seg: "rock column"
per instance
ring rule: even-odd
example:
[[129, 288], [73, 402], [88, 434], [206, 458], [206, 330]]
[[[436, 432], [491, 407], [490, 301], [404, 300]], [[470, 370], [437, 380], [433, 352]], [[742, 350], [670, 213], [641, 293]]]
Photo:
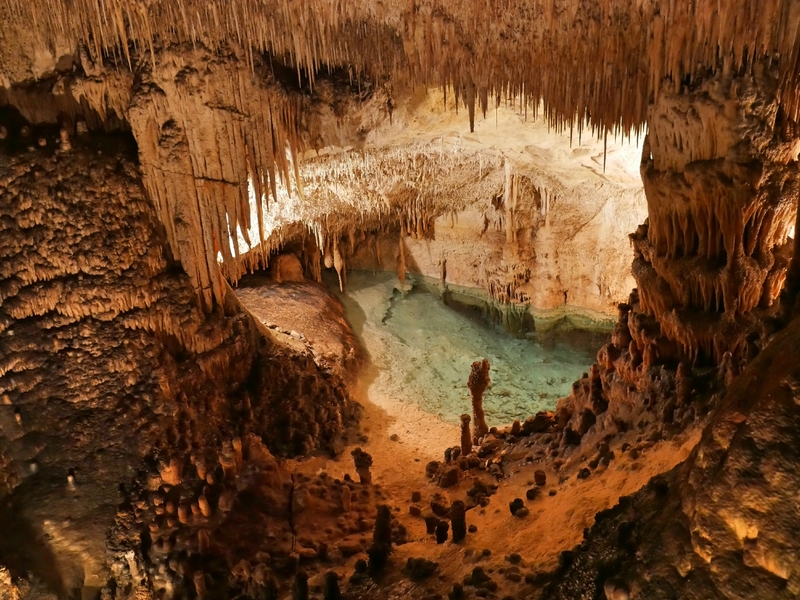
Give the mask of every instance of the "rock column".
[[[746, 348], [748, 336], [758, 329], [764, 312], [773, 306], [785, 282], [793, 249], [788, 236], [795, 223], [800, 179], [796, 162], [800, 145], [794, 128], [787, 120], [778, 103], [778, 81], [765, 65], [757, 64], [745, 76], [722, 69], [707, 78], [698, 77], [679, 93], [662, 91], [648, 111], [649, 132], [643, 146], [641, 173], [648, 205], [649, 219], [632, 237], [635, 253], [633, 272], [638, 284], [641, 314], [654, 318], [680, 358], [699, 363], [717, 363], [727, 350], [738, 359]], [[631, 327], [639, 351], [653, 362], [673, 358], [658, 334], [643, 327]]]

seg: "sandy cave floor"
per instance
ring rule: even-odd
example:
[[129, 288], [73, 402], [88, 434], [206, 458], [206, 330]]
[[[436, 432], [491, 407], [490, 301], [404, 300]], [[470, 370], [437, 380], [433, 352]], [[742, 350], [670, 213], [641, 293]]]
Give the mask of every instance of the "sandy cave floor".
[[[513, 448], [505, 463], [505, 475], [487, 507], [467, 511], [467, 524], [478, 528], [461, 543], [436, 544], [434, 536], [427, 534], [424, 519], [410, 515], [413, 492], [420, 492], [423, 500], [415, 504], [425, 509], [436, 493], [451, 501], [465, 498], [472, 478], [462, 479], [457, 485], [444, 490], [425, 476], [425, 465], [431, 460], [442, 460], [444, 449], [459, 444], [459, 427], [372, 385], [376, 380], [375, 366], [368, 363], [351, 391], [364, 408], [360, 426], [361, 441], [350, 446], [335, 458], [320, 456], [288, 461], [285, 468], [311, 476], [323, 472], [337, 478], [355, 474], [350, 451], [358, 446], [373, 456], [373, 481], [379, 484], [398, 518], [408, 528], [408, 543], [395, 548], [392, 561], [401, 566], [411, 557], [423, 557], [439, 563], [438, 576], [419, 583], [400, 577], [393, 586], [382, 586], [387, 598], [421, 597], [433, 592], [446, 593], [454, 581], [460, 581], [479, 564], [500, 584], [496, 597], [524, 595], [525, 583], [504, 578], [509, 554], [516, 553], [523, 557], [519, 566], [524, 574], [545, 572], [556, 568], [561, 552], [572, 549], [582, 541], [584, 528], [591, 526], [597, 513], [615, 505], [621, 497], [634, 493], [654, 476], [669, 470], [686, 458], [700, 438], [700, 429], [695, 426], [667, 441], [645, 442], [635, 430], [615, 438], [610, 444], [617, 457], [608, 467], [600, 466], [585, 480], [576, 475], [596, 453], [590, 438], [569, 455], [556, 472], [551, 461], [534, 456], [534, 448], [527, 448], [524, 441]], [[270, 294], [257, 284], [248, 291], [236, 290], [240, 300], [281, 337], [295, 342], [298, 333], [311, 348], [323, 334], [324, 314], [317, 312], [333, 298], [324, 287], [315, 285], [324, 302], [315, 301], [317, 319], [305, 319], [305, 332], [299, 320], [288, 316], [302, 314], [302, 307], [289, 308], [284, 294], [281, 313], [264, 316]], [[509, 503], [516, 498], [525, 499], [527, 490], [533, 486], [533, 470], [542, 469], [548, 475], [543, 495], [526, 503], [531, 513], [522, 519], [510, 515]], [[620, 449], [625, 442], [642, 449], [636, 460]], [[359, 553], [339, 574], [348, 578]], [[279, 333], [293, 331], [294, 337]], [[336, 331], [344, 332], [339, 323]]]

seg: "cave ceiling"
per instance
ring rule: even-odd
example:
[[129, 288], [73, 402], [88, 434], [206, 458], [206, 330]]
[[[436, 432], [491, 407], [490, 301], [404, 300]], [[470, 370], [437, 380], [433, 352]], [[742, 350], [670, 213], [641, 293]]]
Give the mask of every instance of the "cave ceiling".
[[[445, 139], [443, 127], [457, 119], [439, 115], [439, 124], [411, 122], [421, 88], [444, 90], [442, 106], [461, 107], [458, 130], [475, 133], [476, 122], [509, 105], [578, 146], [586, 139], [597, 140], [607, 167], [607, 152], [615, 137], [637, 140], [645, 133], [649, 106], [664, 93], [676, 92], [711, 72], [751, 72], [767, 63], [776, 73], [780, 110], [794, 121], [798, 110], [798, 2], [737, 2], [720, 10], [717, 2], [582, 1], [403, 2], [279, 1], [186, 1], [110, 2], [38, 0], [0, 5], [0, 102], [12, 105], [32, 122], [85, 121], [90, 128], [130, 128], [136, 138], [145, 186], [158, 209], [174, 257], [180, 260], [207, 306], [226, 294], [218, 258], [233, 282], [273, 248], [262, 212], [269, 198], [295, 194], [304, 201], [304, 174], [319, 166], [319, 149], [351, 148], [369, 156], [370, 148], [393, 148], [395, 156], [413, 157], [422, 137]], [[694, 160], [712, 159], [725, 149], [702, 143], [692, 155]], [[244, 258], [227, 240], [241, 238], [261, 256]], [[328, 172], [353, 178], [340, 168], [341, 157], [332, 157]], [[497, 145], [479, 132], [462, 143]], [[539, 153], [559, 178], [557, 162]]]

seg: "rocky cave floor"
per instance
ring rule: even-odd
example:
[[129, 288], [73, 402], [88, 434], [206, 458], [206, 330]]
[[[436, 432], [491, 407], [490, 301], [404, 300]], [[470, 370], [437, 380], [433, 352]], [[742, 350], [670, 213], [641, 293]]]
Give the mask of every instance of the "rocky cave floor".
[[[371, 483], [360, 483], [351, 455], [353, 444], [334, 459], [321, 456], [272, 463], [266, 469], [274, 483], [260, 487], [253, 478], [265, 468], [257, 440], [246, 441], [229, 486], [257, 495], [231, 512], [249, 530], [262, 514], [255, 506], [291, 506], [291, 526], [277, 518], [264, 529], [283, 534], [266, 538], [255, 532], [225, 564], [237, 564], [231, 576], [204, 568], [208, 590], [234, 589], [255, 596], [258, 569], [263, 563], [280, 576], [278, 584], [286, 595], [297, 572], [307, 575], [312, 597], [335, 597], [326, 585], [326, 573], [335, 572], [346, 598], [532, 597], [542, 593], [553, 572], [566, 562], [597, 514], [645, 486], [652, 477], [668, 471], [687, 458], [699, 439], [704, 417], [703, 401], [696, 402], [697, 415], [682, 422], [663, 423], [653, 405], [643, 412], [651, 416], [629, 424], [619, 419], [568, 441], [555, 413], [542, 412], [523, 423], [494, 429], [467, 457], [445, 447], [458, 445], [459, 429], [429, 415], [427, 424], [416, 420], [414, 407], [395, 407], [391, 414], [371, 402], [356, 378], [352, 391], [364, 406], [357, 445], [372, 456]], [[342, 327], [337, 299], [319, 284], [250, 279], [236, 294], [270, 329], [290, 342], [302, 341], [316, 357], [337, 370], [347, 368], [353, 333]], [[386, 566], [378, 574], [369, 571], [377, 507], [383, 503], [391, 508], [393, 547]], [[461, 501], [466, 509], [466, 537], [453, 543], [452, 505]], [[137, 516], [144, 523], [158, 518], [152, 511], [153, 495], [145, 493]], [[166, 542], [166, 549], [150, 555], [154, 565], [176, 551], [174, 543]], [[190, 573], [202, 566], [184, 567], [179, 562], [156, 569]], [[437, 543], [436, 529], [442, 521], [450, 526], [445, 543]], [[587, 394], [591, 383], [588, 374], [576, 384], [576, 395]], [[213, 537], [203, 549], [192, 547], [192, 555], [215, 554]], [[161, 540], [175, 539], [175, 529], [156, 533]], [[228, 519], [223, 526], [227, 536], [238, 536]], [[201, 528], [208, 528], [208, 519], [196, 510]], [[179, 538], [195, 539], [178, 524]], [[211, 505], [226, 492], [210, 492]], [[282, 501], [273, 497], [282, 480]], [[315, 322], [307, 314], [325, 315]], [[221, 505], [231, 511], [227, 497]], [[330, 342], [339, 334], [339, 344]]]

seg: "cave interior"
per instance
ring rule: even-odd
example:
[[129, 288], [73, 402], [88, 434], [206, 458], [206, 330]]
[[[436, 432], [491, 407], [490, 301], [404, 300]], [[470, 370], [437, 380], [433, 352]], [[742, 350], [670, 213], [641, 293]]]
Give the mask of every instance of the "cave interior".
[[236, 0], [10, 0], [0, 3], [0, 600], [188, 600], [593, 599], [786, 599], [800, 597], [800, 28], [799, 0]]

